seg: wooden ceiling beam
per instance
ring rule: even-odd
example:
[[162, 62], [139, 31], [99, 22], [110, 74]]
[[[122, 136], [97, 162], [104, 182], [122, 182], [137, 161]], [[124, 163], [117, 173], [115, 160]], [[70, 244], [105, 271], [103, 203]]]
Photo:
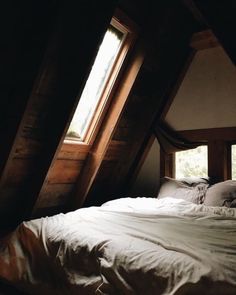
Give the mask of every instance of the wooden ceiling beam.
[[200, 32], [194, 33], [190, 41], [190, 46], [196, 50], [201, 50], [215, 47], [220, 46], [220, 44], [218, 40], [215, 36], [211, 30], [205, 30]]
[[236, 65], [236, 44], [235, 40], [236, 28], [236, 20], [235, 16], [236, 6], [236, 2], [233, 0], [224, 1], [206, 0], [183, 0], [186, 5], [187, 5], [194, 15], [194, 11], [198, 13], [208, 26], [213, 32], [233, 62]]
[[23, 124], [23, 120], [25, 111], [28, 107], [30, 95], [34, 86], [47, 46], [52, 27], [54, 5], [48, 1], [48, 3], [33, 6], [20, 3], [13, 6], [9, 2], [1, 20], [4, 25], [2, 28], [1, 47], [4, 53], [0, 56], [1, 66], [1, 70], [4, 74], [1, 79], [1, 95], [0, 112], [1, 122], [0, 127], [2, 144], [0, 148], [0, 190], [4, 183], [8, 172], [9, 166], [14, 155], [16, 142]]

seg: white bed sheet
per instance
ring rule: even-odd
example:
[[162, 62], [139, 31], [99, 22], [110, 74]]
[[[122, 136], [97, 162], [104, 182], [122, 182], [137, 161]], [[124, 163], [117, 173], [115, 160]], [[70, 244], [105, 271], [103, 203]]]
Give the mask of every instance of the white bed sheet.
[[8, 238], [1, 242], [0, 257], [0, 278], [14, 284], [19, 288], [33, 294], [160, 294], [164, 295], [181, 294], [198, 294], [207, 288], [207, 294], [236, 294], [236, 209], [220, 207], [207, 207], [203, 205], [196, 205], [180, 199], [165, 198], [160, 200], [152, 198], [124, 198], [105, 203], [103, 206], [86, 208], [65, 214], [61, 214], [51, 217], [38, 219], [22, 223]]

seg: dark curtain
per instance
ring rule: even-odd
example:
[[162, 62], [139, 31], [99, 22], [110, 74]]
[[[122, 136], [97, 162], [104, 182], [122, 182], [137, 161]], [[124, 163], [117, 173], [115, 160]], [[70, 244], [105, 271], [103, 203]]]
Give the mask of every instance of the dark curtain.
[[185, 139], [179, 135], [178, 131], [176, 131], [170, 128], [167, 124], [163, 122], [160, 122], [154, 126], [154, 133], [162, 149], [166, 154], [170, 154], [179, 151], [181, 151], [195, 148], [201, 145], [205, 145], [207, 143], [202, 141], [196, 142], [192, 142]]

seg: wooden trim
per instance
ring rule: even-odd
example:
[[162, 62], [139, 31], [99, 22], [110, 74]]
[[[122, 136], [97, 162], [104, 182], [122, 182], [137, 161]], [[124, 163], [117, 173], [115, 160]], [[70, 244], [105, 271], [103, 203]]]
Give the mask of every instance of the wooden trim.
[[211, 30], [207, 30], [200, 32], [193, 34], [193, 35], [190, 42], [190, 46], [196, 50], [201, 50], [215, 47], [220, 46], [220, 44], [218, 40], [215, 36]]
[[128, 97], [139, 71], [143, 63], [144, 59], [144, 51], [143, 44], [136, 44], [136, 50], [133, 54], [128, 68], [124, 74], [123, 80], [121, 79], [119, 87], [112, 102], [108, 113], [105, 118], [103, 125], [94, 143], [91, 151], [89, 154], [84, 167], [83, 168], [82, 173], [77, 182], [76, 187], [74, 198], [74, 202], [73, 206], [77, 208], [81, 206], [86, 198], [90, 190], [103, 160], [108, 147], [120, 118]]
[[165, 176], [172, 177], [174, 177], [174, 171], [175, 155], [173, 154], [166, 154], [161, 148], [160, 153], [160, 176], [161, 178]]
[[177, 131], [182, 137], [190, 141], [202, 141], [217, 140], [232, 141], [236, 140], [236, 127], [225, 127], [221, 128], [215, 128], [203, 129], [189, 130]]
[[227, 158], [227, 146], [225, 141], [221, 140], [210, 140], [208, 144], [208, 174], [213, 181], [214, 182], [218, 182], [226, 180], [228, 178], [227, 163], [228, 165]]

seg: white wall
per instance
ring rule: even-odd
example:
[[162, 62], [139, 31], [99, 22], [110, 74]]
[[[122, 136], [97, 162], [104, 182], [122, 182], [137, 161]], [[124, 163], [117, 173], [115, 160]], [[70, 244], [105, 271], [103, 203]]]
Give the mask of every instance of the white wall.
[[236, 68], [220, 46], [213, 48], [198, 51], [195, 56], [190, 66], [173, 102], [166, 116], [166, 122], [172, 127], [177, 130], [188, 130], [223, 127], [231, 127], [236, 126]]
[[140, 170], [136, 180], [134, 184], [129, 193], [132, 196], [149, 196], [156, 197], [159, 188], [160, 176], [160, 148], [159, 144], [156, 139], [155, 139], [154, 143], [153, 143], [147, 156]]

